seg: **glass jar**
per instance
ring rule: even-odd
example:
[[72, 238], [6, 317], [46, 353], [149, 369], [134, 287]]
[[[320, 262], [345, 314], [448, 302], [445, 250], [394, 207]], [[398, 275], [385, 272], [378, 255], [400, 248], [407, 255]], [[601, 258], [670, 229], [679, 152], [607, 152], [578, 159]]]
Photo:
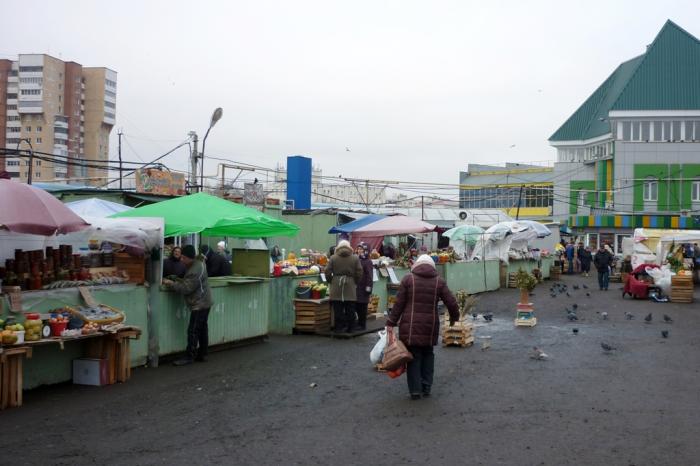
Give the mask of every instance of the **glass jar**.
[[37, 341], [41, 340], [42, 336], [42, 330], [43, 324], [40, 318], [40, 315], [35, 313], [31, 313], [26, 315], [26, 319], [24, 324], [25, 332], [25, 341]]

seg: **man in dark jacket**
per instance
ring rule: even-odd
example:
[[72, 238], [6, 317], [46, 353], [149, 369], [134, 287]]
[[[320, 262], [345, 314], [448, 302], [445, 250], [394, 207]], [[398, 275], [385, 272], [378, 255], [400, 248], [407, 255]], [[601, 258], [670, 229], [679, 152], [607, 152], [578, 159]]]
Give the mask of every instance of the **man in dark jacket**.
[[181, 248], [177, 246], [173, 248], [169, 257], [163, 261], [163, 277], [168, 278], [175, 277], [179, 278], [183, 278], [187, 270], [187, 268], [181, 260]]
[[355, 313], [357, 283], [362, 279], [363, 271], [359, 258], [354, 254], [350, 243], [346, 240], [342, 240], [338, 244], [333, 255], [329, 260], [325, 270], [326, 277], [330, 283], [330, 300], [333, 306], [334, 316], [334, 332], [338, 333], [347, 332], [352, 332], [355, 318]]
[[605, 245], [601, 244], [600, 248], [595, 255], [594, 260], [594, 264], [598, 272], [598, 281], [600, 290], [608, 290], [609, 283], [610, 269], [613, 262], [613, 256], [605, 247]]
[[165, 278], [162, 282], [164, 286], [183, 295], [187, 306], [191, 312], [188, 329], [188, 343], [185, 357], [174, 362], [178, 366], [190, 364], [194, 361], [206, 361], [208, 346], [208, 317], [212, 302], [211, 292], [208, 283], [208, 278], [203, 256], [196, 257], [196, 252], [194, 246], [188, 245], [182, 249], [182, 260], [187, 269], [184, 279], [173, 281]]
[[585, 247], [581, 246], [577, 252], [581, 265], [581, 271], [583, 276], [587, 277], [589, 276], [590, 268], [592, 260], [592, 254], [588, 246]]
[[387, 321], [387, 327], [399, 326], [399, 338], [415, 358], [407, 366], [407, 379], [409, 391], [412, 399], [418, 399], [422, 396], [429, 396], [433, 382], [434, 366], [433, 346], [437, 345], [440, 328], [440, 322], [437, 307], [441, 299], [449, 311], [450, 326], [459, 319], [459, 305], [444, 280], [438, 275], [432, 258], [427, 255], [421, 255], [414, 264], [411, 273], [401, 280], [396, 302]]
[[200, 248], [200, 253], [205, 257], [207, 272], [209, 277], [218, 277], [231, 275], [231, 264], [221, 255], [214, 251], [207, 245], [202, 245]]

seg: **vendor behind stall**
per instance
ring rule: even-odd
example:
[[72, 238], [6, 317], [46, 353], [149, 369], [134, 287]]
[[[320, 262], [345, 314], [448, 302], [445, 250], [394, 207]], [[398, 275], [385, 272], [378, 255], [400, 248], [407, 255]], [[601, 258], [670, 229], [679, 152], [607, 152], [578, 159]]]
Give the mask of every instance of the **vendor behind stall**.
[[181, 259], [181, 255], [182, 251], [181, 248], [176, 246], [172, 250], [170, 256], [163, 261], [163, 277], [167, 278], [171, 277], [184, 278], [187, 268]]
[[213, 278], [214, 277], [226, 276], [231, 275], [231, 264], [227, 261], [225, 257], [214, 251], [207, 245], [200, 245], [200, 253], [206, 258], [206, 267], [208, 276]]
[[206, 361], [208, 346], [208, 317], [212, 302], [211, 293], [208, 282], [208, 278], [203, 256], [196, 257], [196, 251], [193, 245], [187, 245], [182, 250], [182, 261], [187, 268], [187, 272], [182, 280], [173, 281], [165, 278], [162, 283], [166, 287], [183, 295], [188, 308], [191, 312], [188, 329], [187, 355], [173, 363], [178, 366], [190, 364], [195, 361]]

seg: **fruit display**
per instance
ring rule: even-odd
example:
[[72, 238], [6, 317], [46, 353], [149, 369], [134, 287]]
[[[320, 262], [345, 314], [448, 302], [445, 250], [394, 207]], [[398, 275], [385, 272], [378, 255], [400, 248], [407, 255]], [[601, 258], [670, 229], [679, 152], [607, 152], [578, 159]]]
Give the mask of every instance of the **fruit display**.
[[1, 332], [0, 332], [2, 344], [7, 345], [12, 345], [17, 343], [18, 339], [18, 335], [15, 334], [14, 331], [6, 329]]
[[85, 324], [81, 330], [81, 334], [84, 335], [92, 334], [97, 333], [100, 329], [100, 325], [96, 323], [92, 322], [89, 322]]

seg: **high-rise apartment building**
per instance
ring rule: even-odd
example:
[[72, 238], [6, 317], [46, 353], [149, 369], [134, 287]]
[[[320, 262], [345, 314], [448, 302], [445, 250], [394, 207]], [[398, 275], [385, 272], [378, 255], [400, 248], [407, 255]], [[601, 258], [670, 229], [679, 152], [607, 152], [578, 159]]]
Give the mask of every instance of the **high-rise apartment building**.
[[[30, 145], [36, 153], [51, 154], [38, 156], [34, 160], [32, 170], [32, 181], [45, 181], [64, 180], [76, 183], [98, 185], [106, 180], [108, 173], [105, 165], [109, 159], [109, 135], [115, 122], [117, 73], [109, 69], [85, 67], [75, 62], [66, 62], [44, 54], [20, 54], [17, 61], [0, 60], [0, 120], [5, 128], [0, 133], [0, 147], [29, 149]], [[26, 182], [29, 175], [29, 159], [25, 157], [0, 157], [0, 170], [4, 169], [14, 178]]]

